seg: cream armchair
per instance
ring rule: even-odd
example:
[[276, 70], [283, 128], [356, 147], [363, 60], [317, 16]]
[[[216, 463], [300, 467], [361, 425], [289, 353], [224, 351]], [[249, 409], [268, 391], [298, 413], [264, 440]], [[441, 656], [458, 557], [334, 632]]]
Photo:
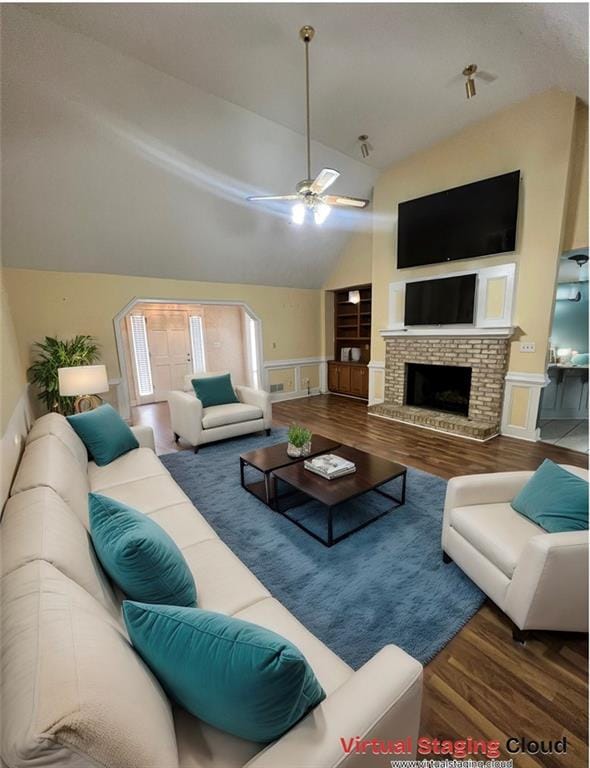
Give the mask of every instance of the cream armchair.
[[[455, 477], [449, 481], [445, 503], [442, 536], [443, 557], [446, 563], [452, 560], [507, 614], [514, 624], [513, 638], [524, 643], [528, 630], [588, 631], [588, 531], [549, 533], [512, 509], [510, 502], [524, 486], [533, 473], [526, 471], [512, 472]], [[569, 465], [562, 465], [564, 469], [584, 479], [588, 478], [588, 471]]]
[[[219, 440], [265, 430], [268, 435], [271, 431], [272, 411], [269, 392], [244, 386], [233, 386], [240, 403], [204, 407], [195, 394], [192, 384], [193, 376], [185, 376], [184, 391], [176, 390], [170, 392], [168, 398], [172, 428], [176, 442], [181, 437], [192, 445], [196, 454], [200, 445]], [[209, 373], [210, 377], [220, 373]]]

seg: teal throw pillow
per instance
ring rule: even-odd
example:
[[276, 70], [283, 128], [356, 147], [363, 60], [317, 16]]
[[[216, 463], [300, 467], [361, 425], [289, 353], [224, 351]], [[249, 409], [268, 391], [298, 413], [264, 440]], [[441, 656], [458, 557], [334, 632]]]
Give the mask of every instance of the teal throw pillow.
[[588, 481], [580, 478], [546, 458], [511, 504], [514, 510], [525, 516], [550, 533], [583, 530], [588, 530]]
[[260, 626], [232, 617], [204, 610], [158, 605], [147, 605], [125, 600], [123, 604], [123, 614], [132, 643], [171, 697], [193, 715], [219, 729], [245, 739], [257, 742], [269, 742], [278, 738], [325, 698], [324, 692], [302, 653], [286, 639]]
[[578, 353], [571, 358], [571, 363], [575, 365], [584, 366], [589, 365], [589, 357], [590, 357], [588, 353]]
[[94, 493], [89, 493], [89, 513], [91, 538], [98, 557], [105, 570], [127, 597], [146, 603], [159, 603], [186, 606], [196, 606], [196, 589], [194, 579], [181, 551], [166, 531], [144, 514], [116, 500]]
[[230, 373], [222, 375], [193, 379], [192, 384], [197, 397], [205, 407], [235, 403], [239, 402], [232, 385]]
[[85, 445], [90, 455], [98, 466], [105, 466], [120, 456], [139, 447], [139, 443], [130, 428], [113, 407], [107, 403], [93, 410], [66, 417], [69, 423]]

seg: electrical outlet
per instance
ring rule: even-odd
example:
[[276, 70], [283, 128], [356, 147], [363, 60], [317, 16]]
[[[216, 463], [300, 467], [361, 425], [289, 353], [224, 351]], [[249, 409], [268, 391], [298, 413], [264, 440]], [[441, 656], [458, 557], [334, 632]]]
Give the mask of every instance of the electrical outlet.
[[521, 342], [520, 345], [520, 352], [525, 353], [530, 353], [535, 352], [535, 342]]

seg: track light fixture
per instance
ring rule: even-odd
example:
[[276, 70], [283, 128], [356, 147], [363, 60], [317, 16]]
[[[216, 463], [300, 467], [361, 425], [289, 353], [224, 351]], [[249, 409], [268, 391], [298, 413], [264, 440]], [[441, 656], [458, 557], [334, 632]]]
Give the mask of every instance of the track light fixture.
[[358, 136], [358, 140], [360, 144], [361, 155], [363, 159], [367, 159], [373, 149], [372, 145], [369, 142], [369, 138], [367, 134], [362, 134]]
[[463, 69], [462, 73], [466, 79], [465, 83], [466, 95], [466, 99], [471, 99], [477, 95], [476, 90], [475, 80], [474, 78], [476, 74], [477, 70], [477, 65], [473, 64], [470, 64]]

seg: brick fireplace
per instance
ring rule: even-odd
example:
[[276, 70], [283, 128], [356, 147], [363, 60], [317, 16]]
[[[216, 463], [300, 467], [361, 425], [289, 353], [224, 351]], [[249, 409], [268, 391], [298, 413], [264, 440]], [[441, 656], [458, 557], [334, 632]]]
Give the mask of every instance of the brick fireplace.
[[370, 414], [481, 440], [486, 440], [499, 433], [509, 342], [506, 336], [478, 335], [437, 335], [401, 334], [386, 338], [384, 403], [370, 406]]

